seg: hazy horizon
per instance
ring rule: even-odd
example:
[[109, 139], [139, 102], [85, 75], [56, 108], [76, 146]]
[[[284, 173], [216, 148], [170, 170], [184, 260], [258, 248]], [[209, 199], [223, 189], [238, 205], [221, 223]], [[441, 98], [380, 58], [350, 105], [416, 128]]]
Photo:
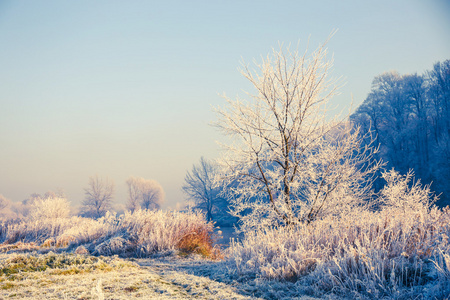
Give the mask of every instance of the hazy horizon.
[[256, 5], [249, 2], [170, 1], [161, 3], [138, 1], [132, 3], [97, 1], [60, 2], [56, 1], [25, 2], [4, 1], [0, 3], [0, 77], [2, 84], [0, 91], [0, 142], [0, 194], [14, 201], [21, 201], [33, 193], [44, 193], [49, 190], [63, 189], [74, 207], [83, 200], [89, 177], [96, 174], [113, 179], [116, 185], [115, 202], [126, 203], [126, 181], [130, 175], [160, 181], [166, 195], [165, 207], [174, 206], [185, 199], [181, 189], [186, 172], [203, 156], [210, 159], [216, 158], [220, 151], [215, 141], [223, 136], [208, 124], [216, 120], [212, 107], [224, 104], [220, 94], [224, 93], [232, 97], [250, 87], [237, 70], [242, 59], [248, 64], [266, 54], [279, 43], [299, 45], [300, 52], [304, 50], [309, 38], [309, 49], [314, 50], [335, 29], [339, 29], [328, 45], [330, 56], [334, 56], [334, 77], [343, 76], [347, 83], [333, 102], [342, 109], [352, 104], [355, 109], [369, 93], [372, 79], [383, 72], [396, 70], [400, 73], [421, 73], [432, 68], [435, 62], [450, 59], [450, 4], [445, 1], [405, 1], [380, 1], [368, 4], [360, 1], [321, 1], [305, 4], [294, 1], [263, 1]]

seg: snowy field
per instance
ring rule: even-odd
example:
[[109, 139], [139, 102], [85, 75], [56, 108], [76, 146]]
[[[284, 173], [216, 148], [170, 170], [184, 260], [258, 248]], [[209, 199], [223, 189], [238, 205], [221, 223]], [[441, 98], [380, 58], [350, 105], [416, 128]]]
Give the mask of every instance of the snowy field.
[[[15, 260], [15, 264], [20, 272], [6, 276], [3, 273], [0, 284], [1, 292], [1, 299], [284, 299], [315, 299], [311, 297], [296, 295], [291, 283], [282, 284], [274, 281], [266, 281], [255, 278], [233, 276], [228, 272], [226, 263], [206, 260], [196, 255], [186, 258], [182, 258], [176, 255], [170, 255], [161, 258], [145, 259], [122, 259], [117, 257], [94, 257], [83, 255], [69, 255], [73, 258], [72, 265], [66, 254], [2, 254], [0, 260], [3, 270], [7, 261]], [[47, 263], [53, 260], [63, 262], [43, 270], [32, 270], [26, 267], [25, 257], [39, 257]], [[33, 260], [34, 268], [40, 265]]]

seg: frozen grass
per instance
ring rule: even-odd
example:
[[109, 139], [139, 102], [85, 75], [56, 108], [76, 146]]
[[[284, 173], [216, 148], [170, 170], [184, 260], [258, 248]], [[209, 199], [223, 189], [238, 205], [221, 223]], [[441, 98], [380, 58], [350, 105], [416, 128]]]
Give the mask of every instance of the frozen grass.
[[[116, 256], [110, 257], [99, 257], [49, 253], [47, 254], [29, 254], [25, 255], [7, 254], [0, 254], [0, 262], [1, 270], [5, 269], [5, 273], [0, 274], [0, 297], [11, 299], [257, 299], [248, 293], [239, 289], [239, 285], [230, 283], [222, 283], [201, 274], [195, 275], [193, 271], [202, 273], [206, 270], [221, 270], [217, 273], [226, 274], [222, 268], [214, 269], [208, 263], [213, 265], [220, 264], [210, 260], [206, 261], [202, 260], [199, 255], [194, 255], [188, 258], [181, 258], [175, 255], [171, 255], [158, 259], [137, 259], [132, 262], [128, 259], [121, 259]], [[7, 274], [11, 269], [13, 274]]]
[[124, 256], [131, 256], [144, 257], [153, 254], [173, 250], [177, 250], [187, 253], [197, 253], [207, 256], [217, 256], [216, 252], [212, 245], [213, 243], [213, 224], [205, 220], [203, 214], [196, 212], [183, 212], [171, 211], [165, 212], [158, 210], [153, 211], [147, 210], [138, 210], [132, 213], [127, 212], [117, 220], [117, 224], [113, 224], [114, 229], [103, 238], [96, 240], [90, 247], [94, 246], [94, 253], [104, 255], [118, 254]]
[[31, 218], [13, 221], [5, 221], [0, 224], [0, 242], [3, 242], [0, 251], [19, 250], [26, 250], [26, 246], [38, 248], [73, 250], [80, 245], [84, 245], [89, 252], [96, 255], [113, 255], [143, 257], [157, 253], [177, 250], [186, 253], [197, 253], [210, 257], [219, 257], [220, 253], [213, 246], [213, 224], [206, 221], [202, 213], [190, 211], [186, 212], [152, 210], [137, 210], [133, 213], [127, 212], [121, 216], [109, 213], [104, 217], [97, 220], [79, 217], [62, 217], [58, 214], [52, 213], [50, 217], [46, 217], [40, 212], [40, 218], [36, 219], [32, 211]]
[[305, 293], [315, 296], [334, 294], [344, 297], [357, 298], [383, 298], [447, 297], [450, 293], [449, 259], [450, 209], [440, 210], [430, 205], [430, 195], [428, 187], [422, 187], [420, 183], [410, 184], [408, 176], [403, 177], [396, 174], [389, 174], [388, 184], [380, 194], [380, 210], [374, 211], [356, 207], [351, 214], [326, 217], [309, 224], [299, 224], [293, 227], [268, 228], [245, 233], [243, 240], [239, 242], [233, 241], [229, 251], [229, 259], [241, 276], [262, 276], [263, 278], [296, 282], [303, 288]]
[[43, 272], [52, 275], [68, 275], [88, 273], [98, 271], [111, 271], [116, 269], [137, 267], [136, 265], [130, 262], [118, 260], [114, 258], [104, 257], [98, 257], [63, 253], [57, 254], [51, 252], [44, 255], [22, 254], [14, 255], [0, 262], [0, 282], [13, 281], [18, 281], [22, 280], [26, 273], [35, 272]]
[[[82, 278], [89, 278], [101, 275], [107, 273], [130, 272], [137, 271], [139, 268], [137, 264], [114, 257], [97, 257], [84, 255], [66, 254], [68, 253], [56, 254], [51, 252], [44, 255], [40, 254], [11, 254], [0, 258], [0, 288], [1, 294], [10, 298], [18, 298], [22, 299], [31, 298], [36, 299], [63, 298], [67, 298], [67, 294], [62, 291], [68, 287], [64, 283], [72, 281], [72, 277], [78, 277], [80, 283]], [[96, 300], [103, 294], [103, 290], [94, 290], [92, 294]], [[56, 289], [48, 288], [56, 284], [60, 286]], [[82, 294], [90, 291], [80, 291]], [[101, 280], [97, 281], [101, 286]]]

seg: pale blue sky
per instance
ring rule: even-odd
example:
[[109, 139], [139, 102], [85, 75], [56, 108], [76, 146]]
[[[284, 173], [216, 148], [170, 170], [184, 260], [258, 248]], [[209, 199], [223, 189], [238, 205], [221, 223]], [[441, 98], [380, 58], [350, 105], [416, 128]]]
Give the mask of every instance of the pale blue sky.
[[203, 156], [213, 159], [220, 154], [216, 142], [222, 136], [208, 124], [216, 119], [211, 107], [223, 104], [222, 93], [233, 96], [250, 87], [237, 71], [241, 58], [248, 62], [267, 53], [280, 42], [298, 44], [303, 50], [309, 36], [311, 49], [324, 41], [333, 29], [339, 30], [328, 45], [335, 58], [334, 76], [345, 76], [347, 83], [334, 102], [344, 108], [350, 104], [352, 94], [355, 106], [361, 103], [369, 91], [373, 77], [385, 71], [396, 70], [402, 73], [421, 72], [431, 68], [435, 62], [450, 59], [450, 3], [444, 0], [414, 1], [176, 1], [0, 1], [0, 194], [19, 202], [32, 193], [62, 188], [74, 204], [80, 203], [89, 176], [96, 174], [112, 178], [116, 184], [116, 202], [126, 203], [125, 179], [132, 175], [158, 180], [166, 191], [167, 205], [172, 206], [184, 200], [181, 188], [186, 171]]

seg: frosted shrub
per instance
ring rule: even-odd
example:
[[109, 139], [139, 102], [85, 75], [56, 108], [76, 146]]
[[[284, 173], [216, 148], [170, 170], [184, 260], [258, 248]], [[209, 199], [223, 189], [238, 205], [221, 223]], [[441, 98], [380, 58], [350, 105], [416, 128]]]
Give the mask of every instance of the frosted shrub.
[[399, 212], [423, 211], [429, 209], [432, 203], [437, 200], [432, 198], [432, 193], [429, 185], [423, 186], [421, 185], [420, 180], [411, 184], [414, 174], [411, 170], [405, 176], [401, 176], [398, 172], [393, 169], [382, 174], [382, 178], [386, 180], [386, 184], [380, 194], [379, 201], [389, 209], [393, 209]]
[[50, 197], [45, 199], [36, 199], [30, 207], [29, 215], [24, 219], [3, 223], [0, 237], [0, 241], [4, 241], [8, 243], [13, 243], [19, 241], [43, 243], [47, 239], [56, 237], [66, 230], [74, 225], [74, 222], [68, 218], [70, 211], [70, 207], [69, 202], [64, 198], [54, 197]]
[[[14, 222], [2, 223], [0, 233], [0, 242], [11, 244], [18, 242], [36, 243], [42, 247], [73, 248], [83, 244], [89, 252], [98, 255], [109, 255], [118, 254], [122, 256], [147, 256], [158, 252], [178, 250], [187, 253], [195, 252], [207, 256], [213, 256], [217, 254], [212, 246], [213, 223], [206, 221], [203, 213], [190, 211], [186, 212], [168, 211], [137, 210], [132, 213], [128, 211], [123, 216], [118, 216], [114, 213], [107, 213], [102, 217], [96, 220], [80, 217], [64, 218], [60, 217], [36, 219], [35, 215], [31, 218]], [[45, 205], [42, 210], [33, 210], [44, 213], [50, 211]]]
[[31, 206], [29, 216], [32, 220], [52, 219], [61, 218], [68, 218], [70, 211], [70, 205], [67, 199], [58, 197], [51, 197], [44, 199], [36, 199]]
[[158, 252], [172, 250], [185, 250], [188, 252], [197, 252], [209, 256], [212, 250], [212, 240], [211, 236], [213, 229], [212, 223], [206, 221], [204, 215], [199, 212], [185, 212], [153, 210], [137, 210], [133, 212], [127, 212], [119, 219], [112, 237], [95, 246], [95, 251], [101, 255], [118, 254], [125, 256], [146, 256]]
[[74, 236], [78, 244], [84, 244], [95, 240], [105, 235], [105, 229], [101, 223], [96, 220], [89, 218], [77, 217], [73, 217], [71, 221], [74, 226], [72, 226], [66, 230], [62, 233], [67, 236]]
[[[47, 241], [47, 245], [52, 246], [56, 243], [56, 239], [64, 234], [68, 230], [78, 226], [83, 223], [82, 218], [76, 217], [70, 218], [63, 218], [51, 219], [47, 218], [39, 220], [33, 220], [27, 219], [6, 224], [2, 231], [2, 235], [0, 237], [0, 241], [10, 244], [20, 241], [25, 242], [34, 242], [38, 244], [41, 244]], [[53, 239], [55, 241], [50, 241], [49, 239]]]

